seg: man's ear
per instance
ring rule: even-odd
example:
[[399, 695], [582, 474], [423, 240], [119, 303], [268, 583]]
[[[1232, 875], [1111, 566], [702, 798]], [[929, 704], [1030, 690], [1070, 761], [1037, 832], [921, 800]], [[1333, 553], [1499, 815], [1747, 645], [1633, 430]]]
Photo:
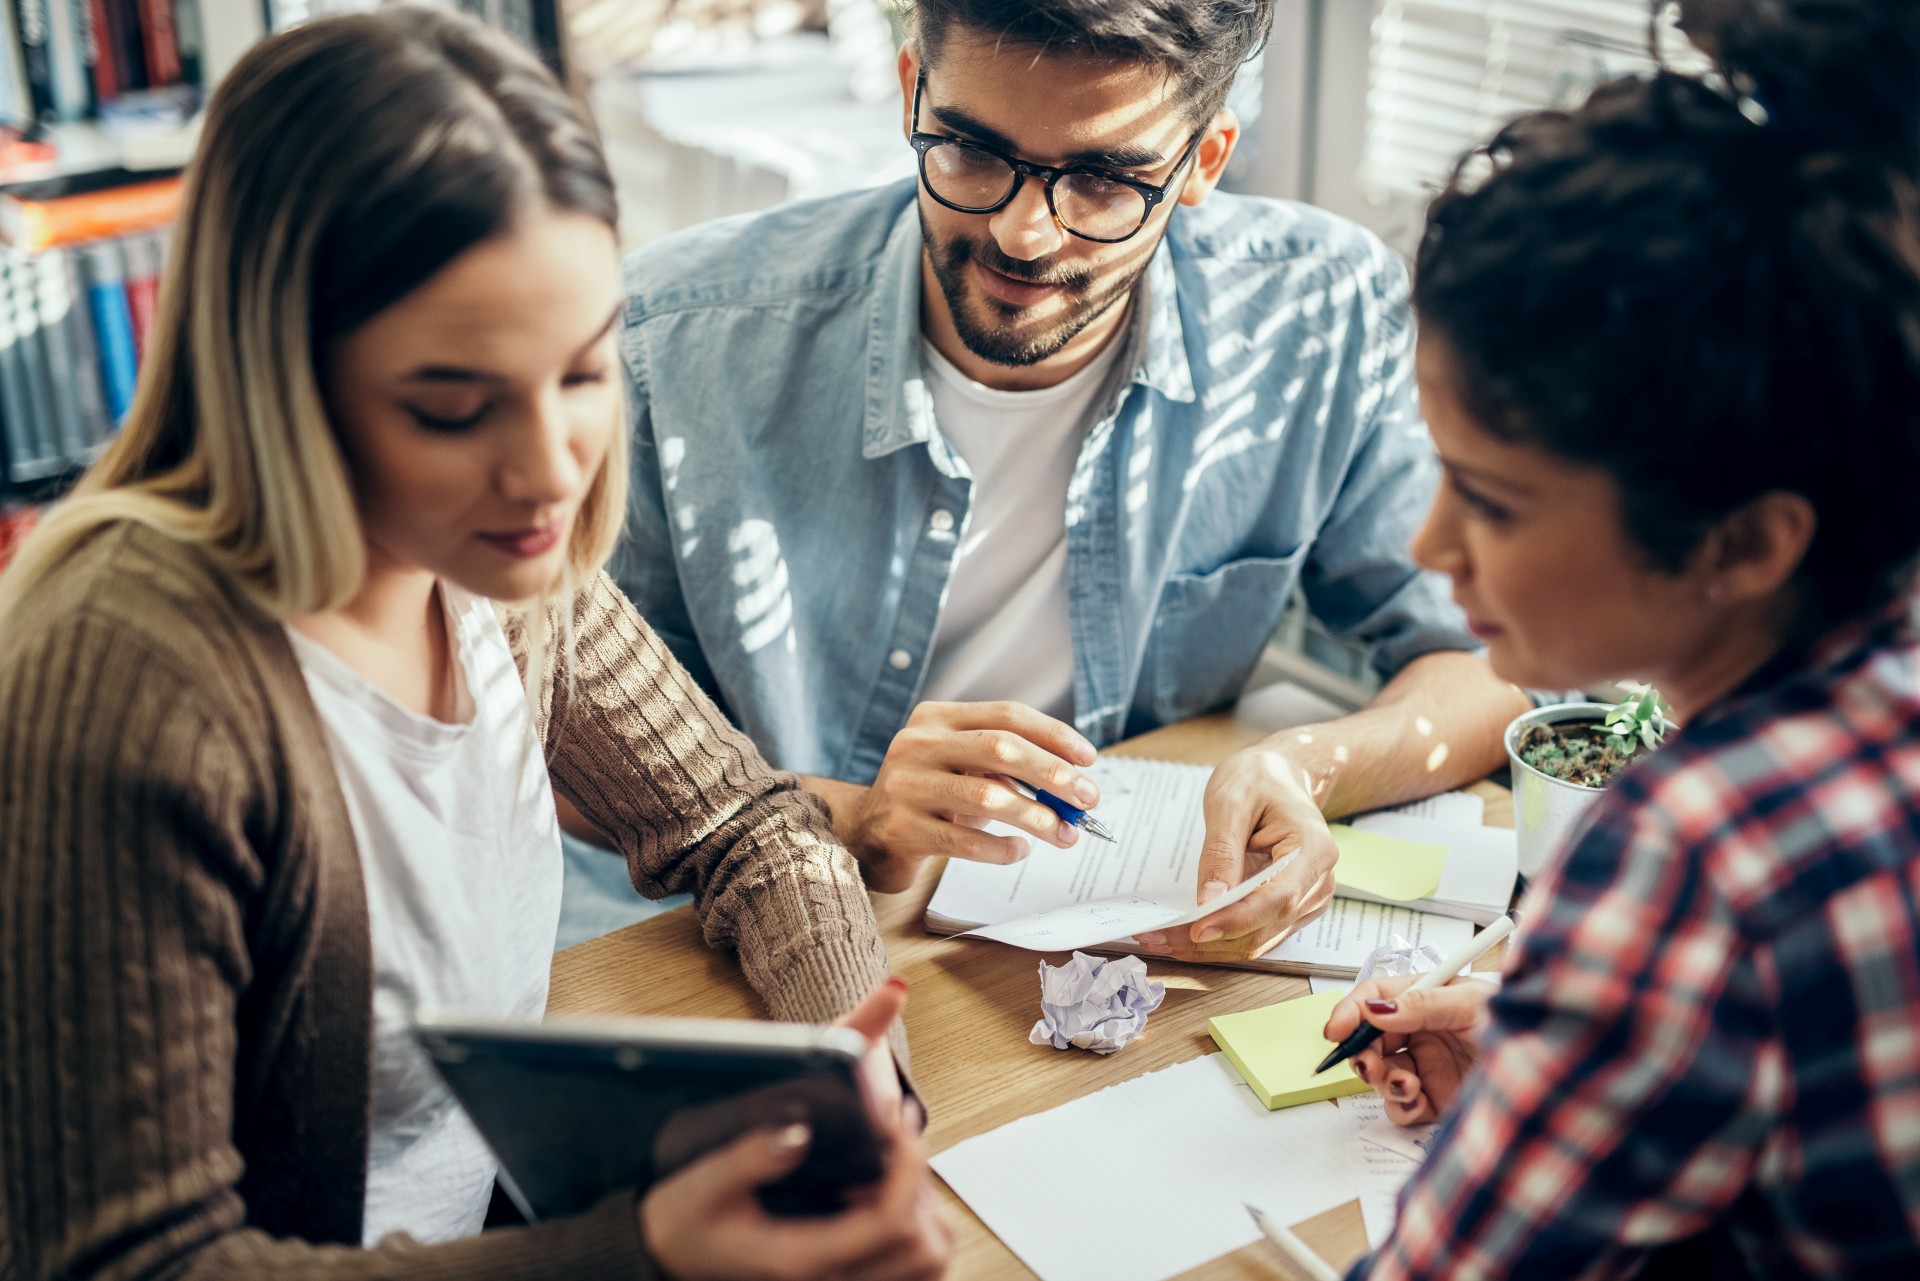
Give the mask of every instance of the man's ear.
[[1777, 490], [1764, 493], [1717, 523], [1704, 541], [1697, 562], [1706, 579], [1708, 598], [1720, 603], [1753, 602], [1771, 598], [1786, 590], [1803, 563], [1817, 528], [1817, 515], [1810, 501], [1802, 494]]
[[902, 94], [902, 137], [910, 135], [913, 103], [919, 72], [918, 53], [910, 43], [902, 46], [897, 59], [897, 66]]
[[1191, 175], [1180, 190], [1179, 203], [1195, 207], [1204, 202], [1218, 184], [1238, 143], [1240, 129], [1235, 112], [1223, 108], [1211, 121], [1196, 150], [1191, 166]]

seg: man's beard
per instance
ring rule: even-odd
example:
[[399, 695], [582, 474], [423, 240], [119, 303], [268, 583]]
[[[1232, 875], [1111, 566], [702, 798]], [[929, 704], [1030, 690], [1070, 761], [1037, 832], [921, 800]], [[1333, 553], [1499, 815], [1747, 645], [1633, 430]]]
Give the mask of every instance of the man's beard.
[[[936, 242], [922, 217], [923, 242], [959, 338], [974, 355], [995, 365], [1027, 367], [1054, 357], [1091, 324], [1128, 297], [1151, 259], [1151, 252], [1141, 255], [1136, 265], [1123, 265], [1109, 281], [1101, 281], [1091, 272], [1058, 272], [1007, 257], [990, 240], [977, 243], [957, 236], [944, 244]], [[1061, 318], [1038, 333], [1021, 334], [1005, 326], [1025, 310], [1003, 302], [968, 284], [966, 267], [970, 260], [1020, 281], [1060, 287], [1069, 308]], [[983, 324], [970, 307], [976, 298], [993, 317]]]

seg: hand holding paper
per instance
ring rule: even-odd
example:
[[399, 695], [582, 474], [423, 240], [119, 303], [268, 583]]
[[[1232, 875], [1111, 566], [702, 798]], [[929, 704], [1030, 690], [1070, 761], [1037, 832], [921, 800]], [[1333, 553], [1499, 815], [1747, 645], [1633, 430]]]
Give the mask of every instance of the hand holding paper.
[[1035, 951], [1070, 951], [1133, 936], [1144, 930], [1166, 930], [1188, 925], [1249, 896], [1286, 865], [1285, 858], [1210, 903], [1189, 907], [1162, 897], [1133, 896], [1065, 906], [1045, 912], [966, 931], [963, 937], [983, 938]]

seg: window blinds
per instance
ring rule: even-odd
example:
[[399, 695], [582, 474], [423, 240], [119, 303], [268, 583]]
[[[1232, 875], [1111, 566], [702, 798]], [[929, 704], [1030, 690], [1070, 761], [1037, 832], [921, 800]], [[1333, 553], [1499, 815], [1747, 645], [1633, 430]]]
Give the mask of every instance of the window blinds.
[[[1374, 200], [1427, 191], [1443, 182], [1460, 155], [1518, 112], [1575, 101], [1598, 80], [1649, 69], [1649, 0], [1374, 0], [1365, 137], [1359, 185]], [[1697, 69], [1703, 61], [1672, 28], [1670, 17], [1660, 20], [1660, 49], [1668, 64]]]

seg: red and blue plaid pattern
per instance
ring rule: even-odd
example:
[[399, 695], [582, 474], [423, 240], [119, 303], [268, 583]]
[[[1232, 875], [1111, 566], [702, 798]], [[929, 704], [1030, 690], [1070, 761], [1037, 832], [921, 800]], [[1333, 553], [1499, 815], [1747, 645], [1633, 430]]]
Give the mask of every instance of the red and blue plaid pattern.
[[1396, 1234], [1352, 1274], [1377, 1279], [1458, 1277], [1615, 1278], [1647, 1272], [1920, 1279], [1920, 633], [1907, 608], [1760, 675], [1617, 781], [1523, 907], [1524, 936], [1492, 1008], [1492, 1030], [1476, 1077], [1463, 1092], [1424, 1167], [1403, 1195]]

